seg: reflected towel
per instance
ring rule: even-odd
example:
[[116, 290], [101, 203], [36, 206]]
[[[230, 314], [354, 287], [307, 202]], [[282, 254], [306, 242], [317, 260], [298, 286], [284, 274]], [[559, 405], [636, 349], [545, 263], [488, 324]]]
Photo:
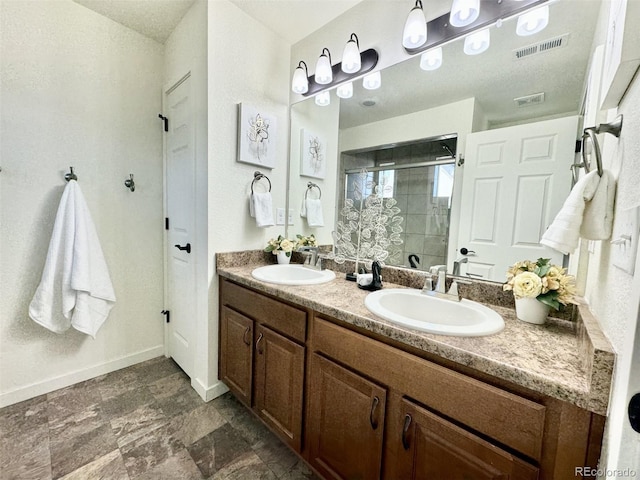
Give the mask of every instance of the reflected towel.
[[70, 180], [64, 190], [56, 216], [54, 227], [41, 280], [29, 307], [29, 315], [35, 322], [56, 333], [63, 333], [71, 326], [93, 338], [108, 316], [116, 300], [104, 257], [95, 228], [80, 188], [76, 181]]
[[543, 235], [540, 243], [556, 250], [564, 254], [568, 254], [574, 251], [578, 244], [586, 203], [593, 198], [597, 190], [600, 179], [598, 172], [594, 170], [581, 178], [574, 186], [564, 204], [547, 230]]
[[309, 227], [323, 227], [324, 225], [323, 215], [322, 208], [322, 204], [320, 199], [309, 199], [309, 198], [305, 200], [304, 204], [306, 208], [306, 214], [307, 222]]
[[265, 192], [263, 193], [252, 193], [250, 199], [250, 215], [256, 219], [257, 226], [262, 228], [274, 225], [272, 202], [272, 197], [270, 192]]
[[609, 171], [604, 170], [595, 193], [590, 201], [586, 203], [580, 232], [580, 236], [585, 239], [592, 240], [606, 240], [610, 238], [612, 233], [616, 184], [615, 180]]

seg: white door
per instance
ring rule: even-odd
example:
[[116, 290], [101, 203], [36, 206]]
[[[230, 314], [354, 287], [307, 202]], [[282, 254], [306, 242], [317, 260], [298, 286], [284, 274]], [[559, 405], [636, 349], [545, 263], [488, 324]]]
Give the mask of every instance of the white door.
[[195, 128], [190, 73], [165, 92], [164, 101], [164, 116], [168, 118], [168, 130], [165, 134], [166, 184], [165, 196], [168, 225], [166, 248], [167, 270], [167, 292], [166, 307], [170, 313], [168, 328], [168, 353], [189, 376], [193, 376], [195, 353], [195, 342], [194, 338], [196, 315], [195, 249], [199, 247], [195, 243]]
[[572, 179], [569, 166], [574, 162], [578, 120], [578, 116], [558, 119], [474, 133], [467, 136], [463, 172], [463, 185], [459, 235], [456, 249], [466, 248], [476, 254], [468, 255], [468, 264], [462, 264], [461, 273], [490, 280], [504, 281], [507, 268], [517, 261], [551, 257], [551, 262], [562, 266], [563, 254], [539, 244], [540, 238], [562, 206], [570, 191]]

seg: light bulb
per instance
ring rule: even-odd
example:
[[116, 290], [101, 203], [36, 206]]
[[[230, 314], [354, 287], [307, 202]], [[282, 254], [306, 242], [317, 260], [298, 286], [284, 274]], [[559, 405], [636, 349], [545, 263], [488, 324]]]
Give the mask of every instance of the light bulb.
[[343, 53], [341, 67], [342, 71], [346, 73], [355, 73], [359, 71], [361, 67], [361, 55], [359, 49], [358, 37], [353, 32], [350, 39], [345, 46]]
[[380, 71], [378, 71], [364, 77], [363, 80], [363, 86], [365, 89], [372, 90], [380, 88], [381, 84], [381, 76]]
[[480, 0], [453, 0], [452, 8], [450, 13], [449, 22], [453, 27], [461, 27], [469, 25], [478, 19], [480, 10]]
[[315, 101], [316, 105], [321, 106], [326, 106], [330, 104], [330, 95], [329, 91], [324, 91], [315, 96]]
[[[308, 90], [308, 81], [306, 69], [306, 65], [302, 60], [294, 71], [292, 82], [292, 92], [299, 94], [305, 94]], [[303, 70], [302, 66], [303, 64], [305, 68]]]
[[337, 96], [341, 98], [351, 98], [353, 95], [353, 86], [352, 82], [348, 82], [348, 83], [341, 85], [337, 87], [336, 92]]
[[519, 16], [517, 21], [516, 32], [518, 36], [525, 36], [532, 35], [541, 31], [548, 25], [549, 19], [549, 5], [544, 5], [544, 6], [534, 9]]
[[315, 75], [315, 82], [319, 84], [327, 84], [331, 83], [333, 79], [331, 62], [330, 57], [330, 53], [328, 49], [324, 48], [321, 55], [318, 59], [316, 66]]
[[443, 48], [439, 47], [434, 49], [426, 51], [421, 55], [420, 66], [422, 70], [430, 71], [438, 69], [442, 64], [442, 60], [443, 56], [442, 53], [442, 49]]
[[464, 53], [468, 55], [476, 55], [481, 53], [485, 51], [489, 48], [490, 42], [490, 32], [488, 28], [475, 32], [469, 36], [465, 37], [464, 48]]
[[406, 48], [415, 48], [419, 47], [425, 43], [427, 39], [427, 28], [426, 19], [423, 12], [421, 0], [417, 0], [414, 8], [410, 12], [405, 23], [403, 34], [403, 46]]

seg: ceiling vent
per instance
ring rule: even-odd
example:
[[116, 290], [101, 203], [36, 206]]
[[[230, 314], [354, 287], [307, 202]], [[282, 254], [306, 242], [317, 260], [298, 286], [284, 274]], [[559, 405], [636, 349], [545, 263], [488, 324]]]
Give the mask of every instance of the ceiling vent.
[[537, 105], [543, 103], [545, 95], [544, 92], [534, 94], [520, 97], [514, 99], [517, 107], [523, 107]]
[[517, 60], [554, 49], [565, 47], [568, 42], [570, 33], [565, 34], [530, 45], [513, 50], [514, 54], [514, 59]]

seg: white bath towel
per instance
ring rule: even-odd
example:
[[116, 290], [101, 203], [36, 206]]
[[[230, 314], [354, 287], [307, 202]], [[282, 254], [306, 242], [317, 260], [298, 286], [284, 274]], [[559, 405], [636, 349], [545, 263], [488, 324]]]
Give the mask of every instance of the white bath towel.
[[256, 219], [256, 223], [258, 227], [266, 227], [274, 225], [272, 201], [272, 197], [270, 192], [257, 193], [255, 192], [251, 194], [250, 201], [250, 215]]
[[578, 244], [586, 203], [593, 197], [596, 192], [600, 179], [598, 172], [594, 170], [583, 177], [576, 183], [552, 223], [543, 235], [540, 243], [550, 247], [562, 253], [567, 254], [572, 253]]
[[54, 227], [41, 280], [29, 307], [29, 316], [36, 322], [55, 333], [64, 333], [71, 325], [77, 330], [94, 337], [108, 316], [116, 300], [115, 295], [104, 257], [95, 228], [80, 188], [76, 181], [70, 180], [64, 190], [56, 216]]
[[322, 204], [320, 199], [313, 199], [307, 198], [304, 202], [306, 216], [307, 222], [309, 227], [323, 227], [324, 225], [323, 215], [322, 208]]
[[616, 184], [615, 180], [609, 171], [604, 170], [595, 193], [590, 201], [586, 203], [580, 232], [580, 236], [585, 239], [592, 240], [606, 240], [611, 237], [613, 224], [614, 208]]

